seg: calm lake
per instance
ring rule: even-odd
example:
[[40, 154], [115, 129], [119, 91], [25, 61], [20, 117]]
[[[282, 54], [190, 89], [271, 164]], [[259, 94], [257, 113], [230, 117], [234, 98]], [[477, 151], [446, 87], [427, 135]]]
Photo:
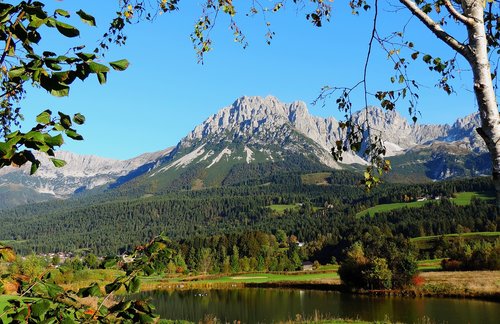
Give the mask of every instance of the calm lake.
[[337, 292], [325, 291], [290, 289], [246, 288], [242, 289], [227, 289], [176, 291], [158, 291], [143, 293], [142, 297], [150, 297], [161, 317], [167, 319], [181, 319], [193, 321], [198, 321], [202, 319], [208, 314], [214, 315], [224, 322], [232, 322], [239, 319], [242, 323], [270, 323], [293, 319], [299, 314], [304, 318], [311, 318], [315, 312], [333, 317], [356, 318], [369, 321], [387, 319], [408, 323], [423, 322], [424, 317], [430, 319], [432, 323], [499, 323], [500, 315], [500, 303], [476, 300], [441, 298], [410, 298], [388, 297], [372, 297], [342, 294]]

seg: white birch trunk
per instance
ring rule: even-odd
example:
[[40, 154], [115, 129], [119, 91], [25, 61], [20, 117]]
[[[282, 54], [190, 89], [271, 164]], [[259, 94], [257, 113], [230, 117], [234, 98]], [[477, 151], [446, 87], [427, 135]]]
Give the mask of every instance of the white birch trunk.
[[484, 13], [483, 0], [462, 0], [462, 6], [464, 15], [473, 19], [473, 23], [467, 25], [469, 40], [469, 51], [465, 56], [472, 68], [474, 89], [478, 105], [481, 121], [481, 127], [477, 129], [478, 132], [484, 140], [489, 151], [492, 163], [492, 172], [493, 180], [496, 191], [496, 199], [497, 209], [500, 210], [500, 119], [497, 102], [491, 75], [491, 71], [487, 48], [487, 40], [484, 23]]
[[491, 74], [490, 62], [488, 56], [488, 43], [484, 23], [484, 0], [461, 0], [462, 12], [457, 11], [450, 0], [444, 0], [445, 7], [453, 18], [462, 23], [467, 29], [469, 38], [467, 44], [462, 43], [449, 34], [444, 31], [440, 24], [436, 22], [420, 8], [414, 0], [398, 0], [416, 16], [435, 36], [467, 59], [473, 71], [473, 83], [482, 125], [477, 130], [485, 142], [491, 156], [493, 181], [496, 192], [496, 202], [497, 210], [500, 211], [500, 118], [494, 89]]

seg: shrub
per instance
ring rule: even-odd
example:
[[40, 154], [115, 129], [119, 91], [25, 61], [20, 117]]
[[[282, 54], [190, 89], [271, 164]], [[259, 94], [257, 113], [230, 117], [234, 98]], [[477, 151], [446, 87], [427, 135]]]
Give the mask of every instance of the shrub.
[[363, 278], [366, 282], [367, 287], [371, 289], [390, 289], [392, 286], [392, 271], [388, 267], [386, 259], [376, 257], [368, 262], [365, 267], [365, 269], [361, 271]]
[[449, 259], [443, 259], [441, 262], [441, 266], [443, 270], [448, 271], [457, 271], [461, 270], [463, 266], [461, 261]]

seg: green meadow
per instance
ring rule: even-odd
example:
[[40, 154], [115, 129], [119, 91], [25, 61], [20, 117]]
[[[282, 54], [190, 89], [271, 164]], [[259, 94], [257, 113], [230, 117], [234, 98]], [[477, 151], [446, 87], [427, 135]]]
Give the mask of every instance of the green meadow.
[[[374, 214], [379, 213], [387, 212], [393, 210], [404, 208], [416, 208], [421, 207], [428, 203], [435, 203], [440, 200], [429, 200], [422, 201], [407, 202], [384, 204], [374, 206], [360, 212], [355, 216], [360, 217], [365, 216], [369, 214], [373, 216]], [[470, 204], [472, 198], [475, 197], [486, 200], [494, 200], [494, 196], [488, 193], [480, 192], [461, 192], [456, 194], [456, 196], [450, 200], [457, 205], [463, 206]]]

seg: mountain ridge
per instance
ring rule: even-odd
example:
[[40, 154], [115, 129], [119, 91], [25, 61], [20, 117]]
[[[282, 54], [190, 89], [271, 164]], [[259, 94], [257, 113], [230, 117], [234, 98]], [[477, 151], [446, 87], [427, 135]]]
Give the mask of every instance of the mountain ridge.
[[[336, 141], [343, 139], [339, 122], [333, 117], [320, 117], [311, 115], [303, 101], [284, 103], [273, 97], [244, 96], [210, 116], [180, 140], [177, 145], [157, 152], [147, 153], [124, 161], [59, 151], [56, 156], [67, 161], [68, 165], [59, 169], [52, 167], [50, 161], [43, 157], [42, 166], [35, 176], [27, 176], [28, 169], [4, 168], [0, 170], [0, 188], [15, 184], [35, 190], [46, 197], [65, 198], [77, 193], [100, 187], [112, 189], [124, 185], [133, 186], [135, 182], [150, 184], [155, 181], [165, 186], [188, 189], [222, 185], [234, 166], [242, 164], [284, 162], [285, 167], [313, 170], [320, 169], [319, 165], [332, 169], [346, 168], [350, 165], [367, 165], [363, 157], [347, 151], [341, 165], [329, 154]], [[484, 154], [485, 148], [475, 130], [479, 125], [479, 118], [477, 113], [458, 119], [453, 125], [434, 125], [410, 123], [396, 111], [386, 111], [376, 107], [368, 107], [352, 114], [356, 123], [369, 122], [372, 132], [378, 132], [384, 141], [388, 157], [399, 159], [407, 154], [423, 155], [419, 153], [423, 150], [429, 151], [433, 144], [440, 143], [453, 155], [456, 147], [463, 147], [462, 154]], [[474, 166], [474, 172], [435, 170], [428, 174], [447, 175], [433, 180], [466, 174], [479, 175], [487, 168], [483, 166]], [[424, 155], [433, 160], [437, 155], [432, 152]], [[183, 182], [182, 186], [174, 186], [180, 177]], [[455, 163], [453, 167], [465, 168], [464, 164]], [[449, 163], [440, 163], [441, 167], [446, 168]], [[288, 167], [286, 161], [293, 161]], [[0, 202], [3, 197], [0, 190]]]

